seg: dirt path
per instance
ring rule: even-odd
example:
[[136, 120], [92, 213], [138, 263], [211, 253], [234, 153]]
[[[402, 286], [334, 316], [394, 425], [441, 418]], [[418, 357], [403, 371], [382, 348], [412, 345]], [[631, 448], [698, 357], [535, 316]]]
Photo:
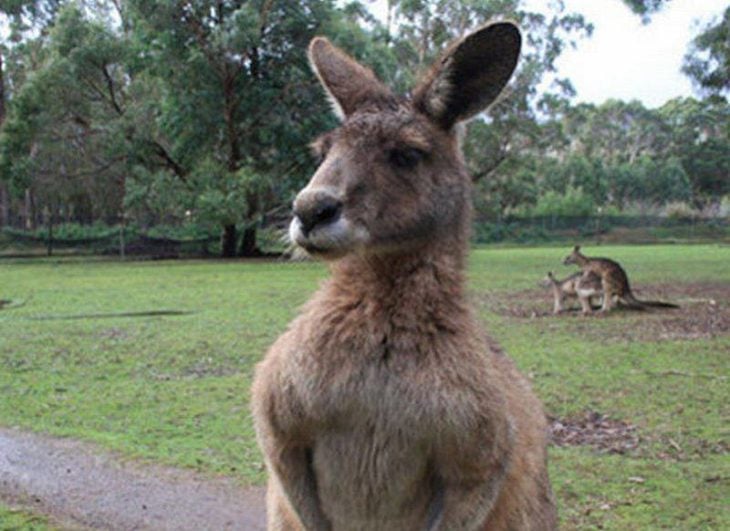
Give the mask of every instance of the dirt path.
[[253, 531], [266, 529], [263, 489], [243, 489], [226, 479], [212, 480], [192, 472], [153, 465], [142, 465], [122, 460], [91, 445], [67, 439], [52, 438], [8, 429], [0, 428], [0, 500], [21, 505], [35, 512], [47, 515], [64, 529], [149, 530], [230, 530]]

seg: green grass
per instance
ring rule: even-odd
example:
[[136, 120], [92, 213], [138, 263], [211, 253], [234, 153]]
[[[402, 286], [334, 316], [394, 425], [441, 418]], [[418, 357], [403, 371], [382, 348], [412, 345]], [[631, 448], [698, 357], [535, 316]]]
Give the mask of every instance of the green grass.
[[[253, 436], [248, 401], [253, 366], [327, 272], [320, 264], [269, 262], [120, 262], [63, 260], [0, 261], [0, 298], [16, 301], [0, 313], [0, 424], [90, 440], [133, 457], [232, 476], [247, 484], [262, 484], [263, 469]], [[637, 425], [642, 438], [641, 450], [626, 456], [608, 455], [586, 448], [551, 449], [551, 476], [559, 501], [564, 529], [728, 529], [729, 455], [715, 449], [728, 442], [728, 386], [730, 335], [696, 339], [621, 341], [622, 330], [653, 326], [655, 317], [627, 313], [603, 319], [509, 317], [496, 311], [489, 297], [508, 298], [535, 288], [548, 269], [562, 275], [573, 270], [559, 264], [569, 248], [476, 249], [470, 260], [469, 281], [472, 294], [486, 326], [531, 378], [549, 413], [568, 417], [591, 409]], [[706, 282], [730, 284], [730, 246], [586, 247], [586, 254], [610, 256], [625, 265], [634, 285], [674, 282]], [[184, 315], [123, 317], [111, 314], [164, 310], [187, 311]]]
[[49, 525], [48, 521], [44, 517], [32, 514], [23, 510], [8, 507], [0, 503], [0, 530], [5, 531], [51, 531], [56, 528]]

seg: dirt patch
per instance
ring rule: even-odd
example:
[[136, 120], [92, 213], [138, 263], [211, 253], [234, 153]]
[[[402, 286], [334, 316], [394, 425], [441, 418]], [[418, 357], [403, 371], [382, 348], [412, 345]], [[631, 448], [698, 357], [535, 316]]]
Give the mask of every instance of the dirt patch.
[[[698, 283], [668, 284], [638, 285], [634, 290], [636, 297], [642, 300], [657, 300], [679, 304], [679, 309], [654, 308], [643, 312], [622, 306], [606, 315], [597, 313], [589, 316], [582, 316], [577, 301], [567, 303], [568, 311], [557, 315], [552, 313], [553, 299], [549, 290], [537, 288], [510, 293], [485, 294], [477, 300], [484, 308], [511, 319], [522, 320], [566, 321], [584, 335], [625, 342], [638, 341], [660, 341], [705, 339], [730, 334], [730, 283]], [[591, 326], [591, 319], [602, 319], [604, 326], [598, 327]]]
[[549, 427], [552, 444], [560, 447], [575, 446], [587, 446], [604, 453], [617, 454], [622, 455], [633, 452], [639, 447], [640, 439], [636, 426], [621, 420], [612, 419], [600, 413], [590, 411], [576, 416], [562, 419], [558, 418], [551, 418]]
[[710, 455], [727, 455], [730, 451], [730, 445], [725, 441], [709, 441], [702, 439], [683, 437], [680, 443], [668, 435], [659, 435], [640, 431], [637, 426], [625, 420], [611, 418], [604, 414], [593, 411], [586, 411], [567, 418], [549, 417], [550, 444], [560, 447], [588, 447], [600, 453], [673, 461], [686, 461], [699, 458], [703, 459]]

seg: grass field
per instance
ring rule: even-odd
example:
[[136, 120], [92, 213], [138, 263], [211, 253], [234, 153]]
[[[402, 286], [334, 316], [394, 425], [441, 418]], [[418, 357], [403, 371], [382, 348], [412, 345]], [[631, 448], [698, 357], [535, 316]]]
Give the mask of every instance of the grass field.
[[[255, 363], [327, 272], [322, 265], [309, 263], [187, 261], [130, 263], [64, 260], [7, 260], [0, 262], [0, 299], [11, 300], [0, 312], [0, 424], [90, 440], [133, 457], [233, 476], [248, 485], [264, 481], [262, 462], [254, 441], [248, 404], [249, 387]], [[625, 266], [639, 295], [678, 301], [682, 310], [652, 313], [620, 312], [604, 318], [548, 315], [552, 300], [536, 283], [551, 269], [563, 277], [573, 270], [559, 265], [568, 248], [478, 249], [472, 253], [469, 274], [471, 293], [485, 325], [531, 378], [550, 415], [571, 427], [591, 411], [629, 428], [632, 444], [587, 444], [551, 448], [551, 473], [564, 529], [730, 529], [729, 385], [730, 369], [730, 246], [586, 247], [586, 253], [612, 256]], [[0, 508], [0, 520], [26, 517]]]
[[50, 526], [45, 518], [41, 516], [35, 515], [23, 510], [9, 507], [0, 503], [0, 530], [5, 531], [53, 531], [56, 529]]

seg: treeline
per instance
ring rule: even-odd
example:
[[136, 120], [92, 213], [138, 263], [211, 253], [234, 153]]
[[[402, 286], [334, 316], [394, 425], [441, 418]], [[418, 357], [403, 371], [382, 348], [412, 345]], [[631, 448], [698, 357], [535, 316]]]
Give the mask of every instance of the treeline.
[[729, 87], [723, 72], [709, 77], [702, 61], [713, 65], [715, 25], [701, 33], [686, 59], [687, 73], [706, 89], [705, 97], [673, 100], [658, 109], [647, 109], [637, 102], [611, 101], [599, 106], [570, 104], [573, 91], [569, 80], [555, 77], [555, 62], [563, 49], [591, 35], [590, 23], [556, 3], [545, 12], [532, 12], [519, 0], [455, 2], [445, 0], [391, 1], [386, 22], [375, 19], [363, 3], [327, 0], [149, 1], [139, 0], [14, 0], [0, 4], [0, 16], [8, 24], [0, 49], [0, 225], [29, 229], [63, 223], [152, 226], [194, 226], [221, 234], [221, 253], [226, 256], [257, 254], [259, 228], [286, 219], [293, 193], [304, 184], [315, 168], [307, 143], [336, 123], [307, 63], [306, 46], [313, 35], [324, 34], [374, 69], [387, 82], [403, 92], [446, 43], [482, 21], [505, 16], [520, 21], [527, 39], [516, 79], [488, 117], [472, 122], [465, 138], [467, 157], [476, 182], [478, 215], [483, 219], [500, 219], [507, 215], [586, 215], [640, 208], [720, 212], [730, 189], [730, 109], [724, 96]]

